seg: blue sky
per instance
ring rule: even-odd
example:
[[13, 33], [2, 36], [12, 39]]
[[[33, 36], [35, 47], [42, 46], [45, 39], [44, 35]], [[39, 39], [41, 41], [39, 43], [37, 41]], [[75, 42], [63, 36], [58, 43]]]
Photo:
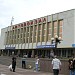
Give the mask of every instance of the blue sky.
[[67, 10], [74, 9], [75, 7], [75, 1], [73, 0], [0, 0], [0, 31], [2, 27], [3, 28], [6, 28], [4, 27], [10, 26], [12, 15], [14, 18], [13, 24], [17, 24], [22, 22], [34, 19], [48, 15], [60, 12]]

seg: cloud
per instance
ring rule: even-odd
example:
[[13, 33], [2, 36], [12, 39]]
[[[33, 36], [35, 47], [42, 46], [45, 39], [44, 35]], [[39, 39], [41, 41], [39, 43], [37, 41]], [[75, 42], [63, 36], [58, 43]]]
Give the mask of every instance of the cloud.
[[67, 0], [0, 0], [0, 28], [3, 28], [9, 26], [11, 21], [12, 16], [14, 16], [14, 23], [12, 24], [20, 23], [21, 22], [30, 20], [41, 17], [48, 15], [49, 15], [59, 12], [71, 9], [75, 7], [75, 3], [74, 5], [75, 2], [70, 0], [69, 1]]

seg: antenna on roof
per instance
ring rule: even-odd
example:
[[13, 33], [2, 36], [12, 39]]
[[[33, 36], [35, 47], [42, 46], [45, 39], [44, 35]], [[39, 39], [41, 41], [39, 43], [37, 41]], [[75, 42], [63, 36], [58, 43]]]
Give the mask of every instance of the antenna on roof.
[[11, 25], [13, 25], [14, 17], [12, 15], [11, 21]]

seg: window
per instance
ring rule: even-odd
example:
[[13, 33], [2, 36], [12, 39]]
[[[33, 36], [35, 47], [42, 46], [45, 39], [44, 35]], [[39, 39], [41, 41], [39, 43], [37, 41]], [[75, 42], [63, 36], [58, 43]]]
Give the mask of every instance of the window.
[[48, 24], [48, 28], [52, 28], [52, 25], [51, 27], [52, 23], [49, 22]]
[[18, 34], [20, 34], [20, 29], [18, 29]]
[[52, 40], [51, 39], [51, 35], [48, 35], [48, 41]]
[[26, 38], [26, 43], [28, 43], [28, 38]]
[[36, 36], [34, 37], [35, 39], [33, 39], [34, 44], [36, 41]]
[[43, 24], [43, 31], [45, 28], [45, 24]]
[[24, 32], [26, 32], [26, 26], [24, 29]]
[[62, 30], [63, 20], [59, 20], [59, 37], [63, 38], [62, 37]]
[[29, 32], [29, 27], [27, 27], [27, 32]]
[[46, 30], [44, 30], [43, 33], [43, 35], [46, 35]]
[[57, 33], [57, 28], [54, 28], [54, 34]]
[[51, 29], [48, 29], [48, 34], [51, 34]]
[[35, 25], [35, 29], [33, 30], [37, 31], [37, 25]]
[[39, 30], [41, 30], [41, 26], [43, 25], [39, 24]]
[[46, 36], [44, 36], [44, 41], [45, 43]]
[[38, 37], [38, 42], [40, 42], [40, 34]]
[[31, 26], [30, 29], [30, 31], [33, 31], [33, 26]]
[[53, 23], [55, 28], [56, 26], [57, 28], [57, 21], [55, 21]]
[[23, 33], [23, 28], [21, 28], [21, 33]]
[[61, 34], [62, 30], [62, 27], [60, 27], [59, 31]]
[[32, 43], [32, 36], [30, 39], [30, 43]]

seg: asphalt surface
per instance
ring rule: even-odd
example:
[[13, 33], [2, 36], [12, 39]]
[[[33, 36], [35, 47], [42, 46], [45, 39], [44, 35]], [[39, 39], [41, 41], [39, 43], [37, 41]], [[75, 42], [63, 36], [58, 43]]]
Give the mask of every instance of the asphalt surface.
[[10, 71], [8, 67], [8, 66], [0, 64], [0, 75], [14, 75], [12, 74], [17, 75], [54, 75], [52, 73], [42, 72], [36, 72], [32, 70], [29, 70], [18, 68], [17, 67], [15, 72]]
[[[1, 56], [0, 57], [0, 75], [14, 75], [12, 74], [17, 75], [53, 75], [53, 73], [45, 72], [40, 72], [42, 71], [36, 72], [32, 69], [22, 69], [21, 66], [21, 58], [17, 58], [17, 64], [16, 71], [14, 72], [10, 71], [8, 67], [11, 63], [11, 57]], [[61, 75], [63, 74], [58, 74]], [[32, 60], [32, 59], [31, 58], [31, 60]]]

